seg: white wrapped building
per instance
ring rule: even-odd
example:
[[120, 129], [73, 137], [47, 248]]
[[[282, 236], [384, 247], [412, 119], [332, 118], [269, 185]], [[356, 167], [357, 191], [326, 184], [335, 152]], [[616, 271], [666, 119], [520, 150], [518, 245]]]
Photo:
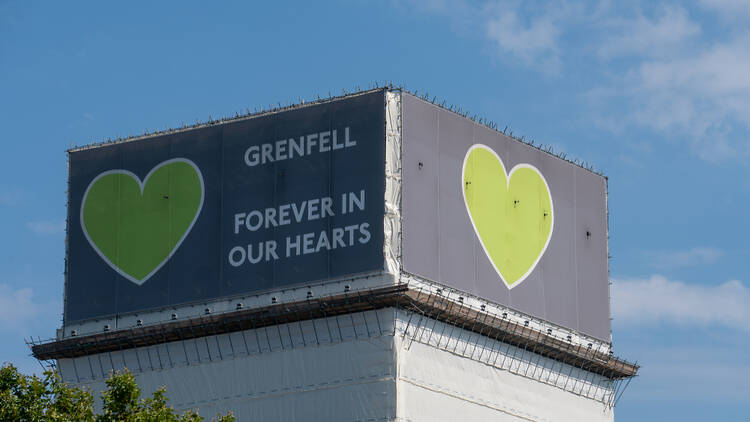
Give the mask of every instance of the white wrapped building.
[[[170, 404], [179, 410], [196, 409], [206, 418], [231, 410], [239, 421], [443, 421], [465, 420], [552, 421], [614, 421], [614, 404], [639, 367], [614, 356], [609, 328], [609, 307], [607, 269], [606, 210], [593, 222], [575, 216], [576, 202], [560, 198], [555, 180], [561, 176], [543, 160], [557, 160], [573, 169], [570, 177], [578, 181], [580, 168], [458, 114], [395, 88], [356, 93], [351, 96], [383, 93], [385, 149], [382, 269], [330, 279], [302, 281], [293, 285], [75, 321], [66, 320], [56, 339], [33, 345], [33, 355], [55, 365], [65, 381], [100, 392], [110, 371], [128, 368], [146, 394], [166, 385]], [[415, 181], [433, 164], [453, 159], [436, 152], [433, 162], [419, 155], [425, 146], [408, 147], [413, 138], [437, 139], [439, 133], [415, 133], [421, 126], [407, 123], [421, 112], [422, 121], [433, 114], [443, 122], [454, 118], [477, 134], [480, 129], [541, 157], [535, 165], [544, 175], [555, 207], [554, 228], [526, 278], [511, 284], [482, 241], [482, 228], [467, 232], [473, 246], [463, 247], [464, 234], [438, 233], [439, 241], [420, 240], [423, 221], [413, 215], [416, 204], [407, 200], [425, 194]], [[445, 246], [438, 246], [435, 277], [420, 254], [432, 243], [471, 250], [471, 265], [464, 266], [455, 253], [443, 258]], [[443, 217], [445, 208], [437, 203], [438, 226], [472, 227], [467, 215]], [[586, 292], [554, 293], [568, 273], [555, 270], [561, 264], [582, 278], [570, 282]], [[352, 97], [347, 96], [292, 108], [315, 107]], [[582, 236], [558, 241], [555, 236], [580, 230]], [[492, 281], [496, 293], [488, 294], [480, 277]], [[257, 116], [245, 116], [211, 124], [226, 125]], [[514, 153], [493, 147], [504, 160]], [[600, 235], [603, 243], [585, 243]], [[596, 276], [582, 277], [592, 267]], [[442, 122], [438, 130], [452, 130]], [[136, 139], [146, 141], [157, 134]], [[583, 289], [586, 282], [596, 286]]]

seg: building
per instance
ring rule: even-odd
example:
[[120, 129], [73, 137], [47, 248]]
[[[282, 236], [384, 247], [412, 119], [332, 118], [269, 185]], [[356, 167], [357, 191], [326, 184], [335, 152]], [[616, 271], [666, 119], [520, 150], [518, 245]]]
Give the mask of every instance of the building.
[[56, 339], [32, 346], [37, 359], [55, 362], [64, 380], [100, 391], [110, 370], [130, 368], [146, 393], [166, 384], [171, 403], [178, 409], [198, 408], [205, 417], [231, 409], [241, 420], [413, 421], [458, 420], [614, 420], [613, 405], [639, 367], [613, 356], [609, 309], [606, 183], [605, 177], [399, 89], [384, 88], [176, 130], [71, 150], [64, 323]]

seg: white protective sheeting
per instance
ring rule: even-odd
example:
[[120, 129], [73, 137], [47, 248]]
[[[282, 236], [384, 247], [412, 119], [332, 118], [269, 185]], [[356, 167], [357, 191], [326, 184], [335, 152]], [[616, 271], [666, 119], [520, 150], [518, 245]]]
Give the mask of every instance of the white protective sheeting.
[[386, 139], [385, 154], [386, 160], [385, 177], [385, 204], [384, 227], [384, 246], [385, 270], [391, 274], [398, 275], [401, 271], [401, 168], [401, 93], [388, 91], [386, 95]]
[[405, 311], [398, 311], [395, 343], [398, 351], [398, 418], [411, 421], [462, 420], [489, 420], [572, 421], [613, 421], [613, 410], [607, 405], [612, 383], [607, 379], [455, 326], [449, 325]]
[[207, 418], [231, 409], [240, 420], [327, 421], [454, 421], [458, 420], [613, 421], [613, 411], [607, 404], [606, 395], [611, 393], [611, 383], [607, 379], [475, 333], [410, 312], [389, 308], [182, 341], [141, 348], [57, 361], [65, 381], [91, 388], [97, 393], [103, 389], [105, 376], [113, 369], [130, 368], [146, 395], [166, 384], [171, 405], [180, 410], [196, 408]]
[[610, 405], [614, 393], [612, 381], [605, 377], [544, 357], [529, 350], [513, 346], [477, 333], [431, 319], [418, 316], [414, 313], [399, 311], [397, 322], [397, 332], [402, 333], [404, 349], [408, 350], [415, 344], [421, 344], [492, 367], [551, 386], [556, 389], [598, 401], [603, 405]]
[[146, 396], [165, 384], [171, 405], [180, 410], [195, 408], [208, 420], [217, 413], [232, 410], [240, 421], [385, 421], [395, 419], [395, 350], [393, 346], [394, 309], [384, 309], [302, 322], [286, 324], [234, 333], [175, 342], [162, 345], [57, 361], [64, 380], [90, 388], [97, 394], [104, 388], [105, 375], [112, 369], [130, 368]]
[[477, 420], [526, 421], [614, 421], [613, 411], [600, 402], [577, 395], [538, 381], [511, 373], [476, 360], [467, 358], [421, 343], [414, 343], [409, 347], [399, 347], [397, 388], [398, 420], [417, 421], [472, 421]]

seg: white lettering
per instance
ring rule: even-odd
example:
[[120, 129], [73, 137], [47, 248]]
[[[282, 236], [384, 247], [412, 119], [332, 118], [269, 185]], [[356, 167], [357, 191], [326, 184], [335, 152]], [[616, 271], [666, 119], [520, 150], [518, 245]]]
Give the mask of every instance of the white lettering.
[[345, 147], [351, 147], [356, 146], [356, 142], [355, 140], [351, 140], [350, 142], [350, 132], [349, 127], [346, 127], [345, 130]]
[[265, 260], [268, 261], [272, 258], [277, 261], [278, 257], [278, 256], [276, 252], [277, 246], [277, 245], [276, 241], [272, 240], [267, 240], [265, 246]]
[[314, 251], [313, 247], [314, 237], [314, 233], [305, 233], [303, 236], [303, 255], [306, 254], [313, 253]]
[[276, 152], [275, 156], [275, 160], [278, 161], [287, 159], [286, 151], [287, 147], [287, 141], [288, 140], [284, 139], [276, 142], [275, 145]]
[[[233, 230], [235, 235], [245, 230], [253, 232], [263, 229], [267, 229], [333, 217], [339, 214], [345, 214], [366, 209], [366, 190], [361, 190], [357, 192], [346, 192], [341, 195], [341, 211], [334, 209], [334, 199], [328, 196], [316, 198], [312, 198], [298, 202], [281, 204], [277, 206], [234, 213], [232, 219]], [[329, 239], [335, 248], [337, 244], [335, 239]]]
[[343, 229], [349, 234], [349, 239], [348, 246], [350, 246], [354, 244], [354, 230], [358, 228], [358, 225], [349, 225], [351, 226], [347, 226]]
[[275, 218], [276, 214], [276, 209], [274, 208], [266, 208], [265, 211], [265, 228], [269, 228], [269, 224], [274, 227], [276, 227], [277, 226]]
[[279, 206], [279, 225], [286, 225], [291, 223], [290, 216], [289, 211], [290, 213], [290, 206], [289, 204], [286, 204]]
[[263, 144], [261, 147], [261, 161], [263, 164], [267, 162], [272, 162], [274, 161], [272, 156], [273, 146], [272, 144]]
[[[233, 267], [237, 267], [243, 264], [246, 258], [244, 247], [236, 246], [230, 250], [228, 258], [229, 258], [229, 262]], [[239, 259], [235, 259], [235, 255], [238, 253], [241, 255]]]
[[295, 142], [295, 139], [289, 139], [290, 144], [289, 159], [293, 158], [293, 152], [297, 152], [297, 156], [304, 156], [304, 136], [299, 137], [299, 143]]
[[303, 201], [300, 207], [298, 208], [296, 204], [292, 203], [292, 209], [295, 219], [297, 223], [301, 222], [304, 215], [305, 209], [307, 202], [308, 201]]
[[326, 152], [330, 151], [330, 146], [328, 145], [330, 141], [330, 131], [324, 131], [326, 132], [321, 132], [319, 136], [319, 151], [322, 152]]
[[[286, 237], [285, 244], [286, 258], [317, 253], [334, 249], [351, 247], [360, 244], [368, 244], [372, 238], [369, 222], [334, 228], [327, 230]], [[279, 259], [278, 244], [275, 240], [265, 240], [243, 246], [235, 246], [229, 251], [228, 262], [233, 267], [238, 267], [246, 263], [253, 264], [272, 261]], [[246, 223], [247, 218], [244, 222], [240, 222], [238, 226]]]
[[259, 147], [255, 145], [250, 147], [246, 150], [244, 158], [246, 165], [251, 167], [257, 165], [259, 162]]
[[355, 206], [361, 210], [365, 210], [365, 191], [361, 190], [358, 198], [353, 192], [349, 192], [349, 210], [353, 212]]
[[309, 134], [311, 135], [307, 135], [306, 141], [307, 139], [306, 151], [307, 155], [311, 155], [312, 146], [317, 144], [317, 142], [318, 134]]
[[361, 235], [359, 239], [359, 244], [364, 244], [368, 243], [371, 238], [371, 236], [369, 230], [369, 223], [364, 223], [360, 225], [359, 230]]
[[[250, 231], [254, 231], [258, 230], [261, 226], [263, 222], [263, 216], [261, 212], [257, 210], [253, 210], [255, 211], [250, 212], [245, 222], [246, 227]], [[257, 224], [253, 225], [250, 220], [255, 216], [257, 220]]]
[[298, 256], [300, 253], [300, 237], [301, 236], [297, 235], [294, 242], [292, 242], [290, 237], [286, 237], [286, 257], [288, 257], [292, 256], [291, 251], [292, 247], [296, 251], [295, 255]]
[[328, 236], [326, 231], [322, 231], [318, 240], [315, 250], [316, 253], [323, 249], [328, 250], [332, 248], [328, 239]]
[[337, 130], [333, 130], [332, 133], [332, 142], [333, 146], [332, 149], [335, 150], [341, 149], [344, 148], [344, 144], [339, 144], [337, 141]]
[[345, 243], [343, 241], [344, 230], [341, 228], [335, 228], [332, 230], [333, 238], [333, 246], [334, 250], [340, 243], [340, 247], [346, 247]]
[[334, 214], [332, 210], [332, 198], [328, 197], [323, 197], [325, 198], [321, 198], [321, 203], [322, 213], [321, 218], [326, 218], [326, 216], [333, 216]]
[[307, 205], [308, 209], [308, 220], [311, 221], [316, 220], [320, 218], [320, 214], [318, 213], [319, 207], [319, 199], [313, 199], [309, 200]]
[[257, 248], [256, 247], [257, 253], [257, 257], [253, 257], [253, 245], [248, 245], [247, 248], [247, 258], [250, 263], [253, 264], [259, 263], [261, 259], [263, 254], [263, 243], [259, 241]]
[[244, 224], [244, 219], [246, 215], [245, 213], [238, 213], [234, 215], [234, 234], [238, 234], [239, 232], [239, 227]]
[[244, 161], [247, 166], [251, 167], [263, 164], [292, 159], [296, 157], [301, 157], [315, 153], [326, 153], [330, 151], [353, 147], [357, 146], [357, 142], [352, 136], [350, 127], [344, 127], [343, 141], [339, 139], [337, 129], [303, 135], [293, 138], [280, 139], [273, 142], [269, 142], [258, 145], [249, 146], [244, 153]]

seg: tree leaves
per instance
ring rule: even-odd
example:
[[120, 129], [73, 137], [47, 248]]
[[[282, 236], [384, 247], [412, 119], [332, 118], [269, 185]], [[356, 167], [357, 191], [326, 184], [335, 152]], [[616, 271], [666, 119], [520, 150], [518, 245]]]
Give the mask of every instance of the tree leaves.
[[[151, 397], [142, 399], [140, 390], [133, 375], [127, 369], [112, 373], [106, 382], [107, 388], [102, 392], [103, 412], [96, 416], [93, 407], [93, 396], [90, 391], [71, 386], [61, 380], [58, 374], [51, 370], [45, 371], [41, 378], [34, 375], [28, 376], [21, 373], [11, 364], [5, 364], [0, 370], [0, 420], [5, 421], [34, 422], [61, 422], [65, 421], [98, 422], [200, 422], [204, 419], [193, 409], [180, 414], [167, 404], [166, 387], [159, 388]], [[219, 415], [212, 420], [218, 422], [232, 422], [236, 420], [230, 411], [225, 415]]]

